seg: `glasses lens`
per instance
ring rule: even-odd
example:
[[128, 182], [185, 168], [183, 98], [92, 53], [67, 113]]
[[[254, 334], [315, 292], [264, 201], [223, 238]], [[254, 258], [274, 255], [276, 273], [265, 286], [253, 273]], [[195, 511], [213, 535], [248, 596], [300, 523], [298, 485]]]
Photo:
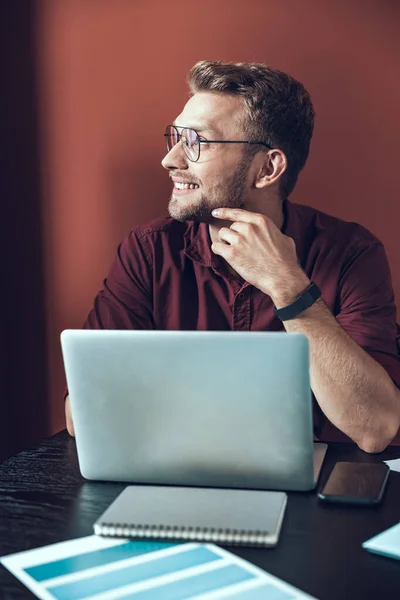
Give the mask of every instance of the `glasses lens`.
[[182, 139], [182, 143], [186, 154], [191, 161], [197, 161], [199, 157], [199, 140], [197, 132], [195, 130], [188, 128], [184, 128], [181, 135]]
[[177, 130], [174, 126], [167, 126], [167, 127], [164, 134], [166, 139], [167, 149], [169, 152], [179, 141], [180, 137]]

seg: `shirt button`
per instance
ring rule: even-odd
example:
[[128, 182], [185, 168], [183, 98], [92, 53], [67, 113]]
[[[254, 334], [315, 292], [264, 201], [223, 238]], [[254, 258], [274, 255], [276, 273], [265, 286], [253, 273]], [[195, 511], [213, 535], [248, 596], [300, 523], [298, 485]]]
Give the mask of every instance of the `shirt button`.
[[245, 294], [244, 293], [240, 293], [238, 297], [241, 301], [242, 300], [245, 298]]

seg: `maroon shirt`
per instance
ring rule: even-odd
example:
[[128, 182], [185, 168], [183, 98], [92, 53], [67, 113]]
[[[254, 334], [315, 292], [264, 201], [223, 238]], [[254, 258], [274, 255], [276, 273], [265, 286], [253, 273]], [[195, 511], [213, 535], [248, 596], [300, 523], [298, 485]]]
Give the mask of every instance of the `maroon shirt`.
[[[167, 217], [135, 229], [122, 242], [103, 289], [95, 299], [94, 307], [88, 317], [85, 328], [102, 329], [213, 330], [260, 331], [284, 331], [283, 323], [273, 314], [271, 298], [241, 279], [234, 279], [225, 268], [221, 258], [213, 254], [207, 225], [190, 222], [179, 222]], [[389, 267], [382, 243], [368, 231], [358, 224], [345, 222], [309, 207], [288, 202], [284, 204], [285, 220], [282, 232], [295, 240], [299, 263], [309, 278], [321, 287], [323, 299], [346, 332], [385, 369], [399, 388], [400, 384], [399, 329], [396, 324], [396, 311]], [[316, 434], [323, 438], [322, 427], [328, 422], [314, 399], [314, 421]]]

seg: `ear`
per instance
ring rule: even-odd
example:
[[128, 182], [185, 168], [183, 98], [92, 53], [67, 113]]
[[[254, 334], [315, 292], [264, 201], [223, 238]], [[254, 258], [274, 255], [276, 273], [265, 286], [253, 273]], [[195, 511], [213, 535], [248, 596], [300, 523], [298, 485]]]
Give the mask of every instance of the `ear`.
[[262, 161], [259, 166], [254, 184], [256, 188], [262, 189], [270, 186], [278, 181], [286, 170], [287, 166], [287, 158], [284, 152], [279, 149], [274, 149], [262, 155]]

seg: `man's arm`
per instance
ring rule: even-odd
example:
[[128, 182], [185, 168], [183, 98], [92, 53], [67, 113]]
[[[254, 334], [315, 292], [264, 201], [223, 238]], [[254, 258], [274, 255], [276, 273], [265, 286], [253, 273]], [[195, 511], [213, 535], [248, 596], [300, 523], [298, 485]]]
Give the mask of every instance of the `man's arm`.
[[69, 395], [67, 395], [65, 399], [65, 406], [66, 426], [67, 430], [70, 435], [73, 436], [75, 435], [74, 428], [71, 411]]
[[[396, 435], [400, 424], [400, 392], [383, 367], [379, 364], [353, 340], [349, 336], [337, 321], [321, 298], [311, 307], [292, 320], [283, 322], [287, 332], [299, 332], [308, 336], [310, 351], [310, 370], [312, 390], [323, 412], [334, 425], [355, 441], [360, 448], [367, 452], [382, 452]], [[297, 294], [275, 295], [274, 302], [278, 309], [292, 302]], [[303, 282], [298, 292], [302, 291], [307, 285]]]
[[[374, 304], [375, 282], [371, 279], [370, 264], [366, 255], [363, 264], [363, 275], [364, 287], [358, 284], [358, 294], [355, 302], [336, 319], [321, 299], [295, 319], [284, 323], [286, 330], [301, 332], [307, 335], [310, 344], [311, 384], [316, 400], [329, 420], [358, 444], [360, 448], [368, 452], [380, 452], [394, 439], [400, 424], [400, 392], [383, 367], [363, 349], [362, 345], [374, 354], [383, 355], [390, 344], [383, 347], [381, 327], [387, 318], [395, 326], [393, 306], [384, 306], [385, 318], [377, 318], [380, 307]], [[219, 209], [216, 217], [234, 222], [229, 228], [224, 227], [219, 230], [220, 241], [212, 243], [212, 250], [224, 258], [241, 277], [270, 297], [277, 308], [290, 304], [311, 282], [298, 263], [294, 241], [283, 234], [272, 221], [263, 215], [237, 209]], [[347, 274], [349, 289], [355, 282], [354, 274], [349, 267]], [[385, 259], [381, 258], [379, 266], [386, 271]]]

